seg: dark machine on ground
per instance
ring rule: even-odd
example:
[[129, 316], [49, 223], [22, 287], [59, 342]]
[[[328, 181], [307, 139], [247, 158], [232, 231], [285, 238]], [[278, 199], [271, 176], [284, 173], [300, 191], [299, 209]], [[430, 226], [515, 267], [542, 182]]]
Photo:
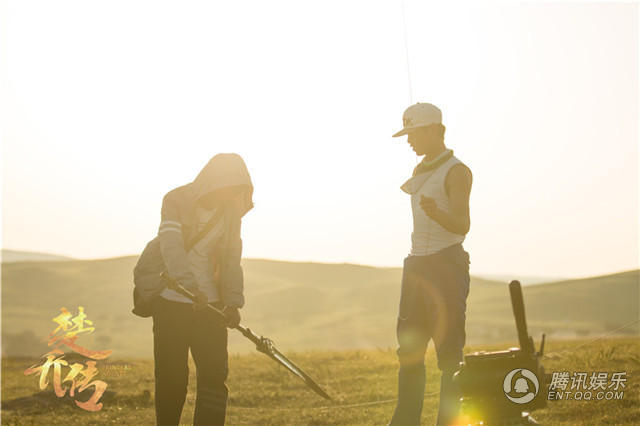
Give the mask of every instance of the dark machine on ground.
[[459, 385], [462, 392], [463, 411], [477, 424], [496, 425], [508, 425], [539, 424], [528, 414], [533, 410], [546, 407], [548, 390], [547, 383], [548, 379], [540, 362], [544, 349], [545, 335], [543, 334], [539, 352], [535, 351], [533, 339], [528, 335], [521, 285], [519, 281], [511, 281], [509, 287], [520, 347], [497, 352], [477, 352], [465, 356], [460, 368], [453, 378]]

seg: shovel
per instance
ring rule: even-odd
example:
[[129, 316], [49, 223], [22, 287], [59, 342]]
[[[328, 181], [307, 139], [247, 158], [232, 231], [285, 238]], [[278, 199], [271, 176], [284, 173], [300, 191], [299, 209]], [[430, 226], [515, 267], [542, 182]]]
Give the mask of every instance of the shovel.
[[[276, 348], [272, 340], [263, 336], [259, 336], [249, 329], [239, 324], [233, 328], [244, 335], [248, 339], [255, 344], [258, 351], [263, 353], [284, 367], [297, 376], [311, 389], [317, 394], [328, 400], [333, 400], [312, 378], [290, 360]], [[169, 282], [169, 288], [181, 294], [195, 302], [197, 297], [185, 288], [177, 281], [168, 275], [167, 271], [163, 271], [160, 275]], [[226, 314], [209, 303], [205, 306], [226, 320]]]

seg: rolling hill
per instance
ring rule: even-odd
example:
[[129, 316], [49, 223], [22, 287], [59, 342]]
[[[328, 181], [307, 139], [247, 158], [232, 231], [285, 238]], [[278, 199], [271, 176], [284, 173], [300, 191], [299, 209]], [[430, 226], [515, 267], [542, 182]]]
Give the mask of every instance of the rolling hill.
[[[395, 329], [401, 272], [400, 268], [379, 268], [348, 264], [299, 263], [257, 259], [244, 259], [246, 306], [242, 311], [244, 324], [272, 339], [284, 350], [386, 348], [395, 346]], [[39, 261], [4, 263], [2, 267], [2, 355], [40, 355], [47, 352], [46, 336], [57, 326], [52, 320], [63, 306], [76, 315], [78, 306], [83, 306], [88, 319], [93, 321], [96, 331], [80, 337], [78, 343], [92, 349], [114, 349], [114, 357], [152, 358], [152, 320], [140, 318], [132, 314], [132, 272], [137, 256], [91, 260]], [[639, 270], [612, 275], [529, 286], [523, 288], [530, 332], [537, 341], [543, 331], [548, 338], [591, 335], [611, 331], [639, 318]], [[467, 314], [467, 343], [517, 342], [507, 284], [472, 277]], [[244, 352], [252, 348], [237, 332], [230, 332], [230, 352]], [[638, 323], [621, 331], [638, 334]]]
[[73, 258], [65, 256], [58, 255], [46, 253], [36, 252], [23, 251], [7, 249], [2, 249], [1, 253], [2, 263], [7, 263], [29, 261], [49, 261], [72, 260]]

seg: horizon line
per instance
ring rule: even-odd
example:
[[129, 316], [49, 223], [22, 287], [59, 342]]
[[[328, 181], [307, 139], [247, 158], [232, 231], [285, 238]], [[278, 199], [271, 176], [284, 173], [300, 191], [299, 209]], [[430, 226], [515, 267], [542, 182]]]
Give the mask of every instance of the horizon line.
[[[511, 275], [516, 279], [519, 275], [524, 278], [549, 279], [548, 283], [563, 281], [586, 279], [602, 277], [637, 271], [640, 270], [640, 268], [634, 268], [593, 275], [579, 276], [567, 276], [520, 274], [508, 272], [473, 272], [473, 276], [486, 279], [490, 277], [505, 277]], [[392, 266], [376, 265], [347, 262], [335, 262], [311, 260], [300, 260], [282, 259], [258, 257], [242, 257], [242, 260], [251, 260], [266, 261], [286, 263], [309, 264], [342, 265], [347, 265], [383, 269], [401, 269], [403, 265]], [[140, 254], [128, 254], [104, 257], [95, 257], [83, 258], [53, 253], [20, 249], [14, 249], [2, 247], [2, 251], [10, 251], [64, 258], [68, 259], [50, 260], [34, 260], [36, 261], [53, 262], [76, 261], [95, 261], [140, 256]], [[5, 263], [33, 262], [33, 260], [19, 260]], [[2, 260], [1, 264], [5, 264], [4, 260]]]

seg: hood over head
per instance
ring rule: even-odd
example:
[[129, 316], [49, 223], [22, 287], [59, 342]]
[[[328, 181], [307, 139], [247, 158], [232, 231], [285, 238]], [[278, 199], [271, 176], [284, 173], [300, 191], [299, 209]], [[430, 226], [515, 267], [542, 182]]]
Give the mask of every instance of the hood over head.
[[196, 201], [205, 195], [218, 189], [225, 187], [242, 185], [248, 187], [242, 193], [242, 198], [239, 202], [240, 214], [240, 218], [253, 207], [252, 197], [253, 191], [253, 187], [248, 170], [244, 161], [238, 154], [232, 153], [222, 153], [216, 155], [210, 159], [191, 184], [192, 195]]

